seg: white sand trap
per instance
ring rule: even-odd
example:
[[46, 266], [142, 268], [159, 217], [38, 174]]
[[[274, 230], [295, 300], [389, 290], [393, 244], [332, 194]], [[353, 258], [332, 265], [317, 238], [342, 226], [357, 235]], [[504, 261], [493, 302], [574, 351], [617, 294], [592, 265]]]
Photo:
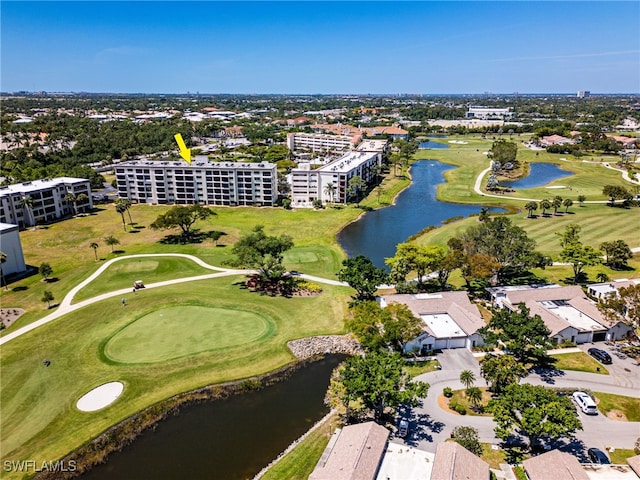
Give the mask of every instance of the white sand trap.
[[460, 144], [464, 145], [469, 143], [465, 141], [455, 140], [451, 140], [447, 142], [453, 144]]
[[565, 186], [549, 186], [545, 188], [549, 189], [555, 189], [568, 188]]
[[96, 411], [101, 409], [113, 403], [121, 394], [125, 386], [120, 382], [111, 382], [99, 386], [86, 393], [78, 400], [76, 405], [79, 410], [87, 412]]
[[483, 155], [489, 155], [490, 152], [486, 151], [481, 153], [483, 153]]

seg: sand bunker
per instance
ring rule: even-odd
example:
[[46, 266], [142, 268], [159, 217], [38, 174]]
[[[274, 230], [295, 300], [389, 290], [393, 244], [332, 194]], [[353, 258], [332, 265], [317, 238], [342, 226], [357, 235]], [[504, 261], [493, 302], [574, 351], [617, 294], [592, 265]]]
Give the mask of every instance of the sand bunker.
[[121, 394], [125, 386], [120, 382], [111, 382], [99, 386], [86, 393], [78, 400], [76, 405], [79, 410], [87, 412], [96, 411], [101, 409], [113, 403]]
[[448, 143], [455, 144], [460, 144], [465, 145], [469, 143], [465, 141], [455, 140], [449, 140]]
[[559, 189], [566, 188], [566, 186], [549, 186], [545, 188], [549, 189]]

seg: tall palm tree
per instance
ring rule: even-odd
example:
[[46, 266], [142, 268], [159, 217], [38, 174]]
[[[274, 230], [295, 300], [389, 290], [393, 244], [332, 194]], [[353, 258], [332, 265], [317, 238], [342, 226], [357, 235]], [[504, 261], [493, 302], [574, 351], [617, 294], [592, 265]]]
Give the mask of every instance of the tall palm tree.
[[81, 193], [77, 196], [76, 201], [76, 202], [82, 206], [81, 208], [84, 213], [85, 211], [86, 202], [87, 202], [89, 198], [88, 195], [84, 194], [85, 193]]
[[116, 210], [120, 205], [120, 208], [123, 208], [125, 212], [126, 211], [128, 215], [130, 220], [130, 224], [133, 224], [130, 212], [130, 208], [132, 204], [131, 200], [123, 197], [124, 198], [119, 198], [115, 200]]
[[124, 214], [126, 211], [126, 206], [122, 203], [120, 201], [120, 203], [116, 200], [115, 204], [115, 208], [116, 212], [120, 214], [121, 216], [123, 227], [123, 229], [126, 233], [126, 224], [124, 216]]
[[116, 245], [120, 244], [119, 240], [116, 237], [112, 236], [107, 236], [109, 237], [105, 237], [104, 240], [107, 245], [111, 246], [111, 250], [113, 254], [114, 250], [113, 248], [115, 244]]
[[539, 205], [542, 211], [542, 215], [544, 216], [546, 212], [546, 210], [550, 209], [552, 206], [551, 202], [547, 199], [544, 199], [539, 202]]
[[78, 212], [77, 209], [77, 199], [76, 195], [70, 192], [64, 196], [64, 201], [73, 205], [74, 213], [76, 216]]
[[552, 205], [554, 209], [554, 215], [557, 215], [557, 210], [563, 205], [563, 201], [562, 197], [558, 196], [555, 196], [552, 201]]
[[21, 198], [19, 204], [27, 214], [26, 217], [29, 222], [25, 221], [25, 227], [28, 226], [35, 225], [35, 220], [33, 216], [33, 205], [34, 201], [31, 196], [26, 196]]
[[94, 251], [95, 258], [96, 262], [98, 260], [97, 253], [98, 244], [94, 242], [93, 241], [90, 245], [90, 249], [91, 247]]
[[324, 192], [330, 197], [330, 202], [333, 204], [334, 195], [337, 189], [336, 185], [332, 182], [330, 182], [326, 184], [324, 188]]
[[8, 259], [7, 254], [1, 251], [0, 252], [0, 287], [3, 283], [8, 291], [8, 285], [5, 281], [2, 266], [2, 264], [6, 263], [7, 259]]
[[565, 213], [568, 213], [568, 209], [573, 205], [573, 200], [567, 198], [563, 200], [563, 204], [565, 207]]
[[466, 388], [465, 395], [472, 405], [475, 410], [482, 399], [482, 391], [477, 387], [474, 386]]
[[531, 201], [525, 204], [525, 208], [528, 212], [528, 218], [532, 218], [533, 216], [533, 211], [537, 210], [538, 206], [537, 202], [533, 201]]
[[474, 383], [476, 379], [475, 375], [474, 374], [471, 370], [463, 370], [460, 374], [460, 382], [464, 385], [466, 389], [469, 389]]

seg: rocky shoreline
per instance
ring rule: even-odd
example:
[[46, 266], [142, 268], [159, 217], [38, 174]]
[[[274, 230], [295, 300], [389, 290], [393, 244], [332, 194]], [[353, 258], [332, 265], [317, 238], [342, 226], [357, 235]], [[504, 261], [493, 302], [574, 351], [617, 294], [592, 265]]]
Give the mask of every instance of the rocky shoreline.
[[310, 337], [294, 340], [287, 343], [288, 347], [298, 360], [306, 360], [319, 355], [330, 354], [362, 355], [364, 352], [359, 342], [352, 335], [328, 335], [326, 336], [320, 336]]

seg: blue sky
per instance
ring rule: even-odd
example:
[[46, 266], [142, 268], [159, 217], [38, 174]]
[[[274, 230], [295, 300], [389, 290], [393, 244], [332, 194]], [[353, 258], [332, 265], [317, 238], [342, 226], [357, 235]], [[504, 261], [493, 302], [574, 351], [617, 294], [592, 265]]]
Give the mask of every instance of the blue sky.
[[1, 91], [27, 90], [147, 93], [484, 93], [571, 93], [581, 89], [597, 93], [640, 93], [640, 2], [473, 1], [417, 2], [219, 2], [119, 1], [103, 2], [1, 1]]

